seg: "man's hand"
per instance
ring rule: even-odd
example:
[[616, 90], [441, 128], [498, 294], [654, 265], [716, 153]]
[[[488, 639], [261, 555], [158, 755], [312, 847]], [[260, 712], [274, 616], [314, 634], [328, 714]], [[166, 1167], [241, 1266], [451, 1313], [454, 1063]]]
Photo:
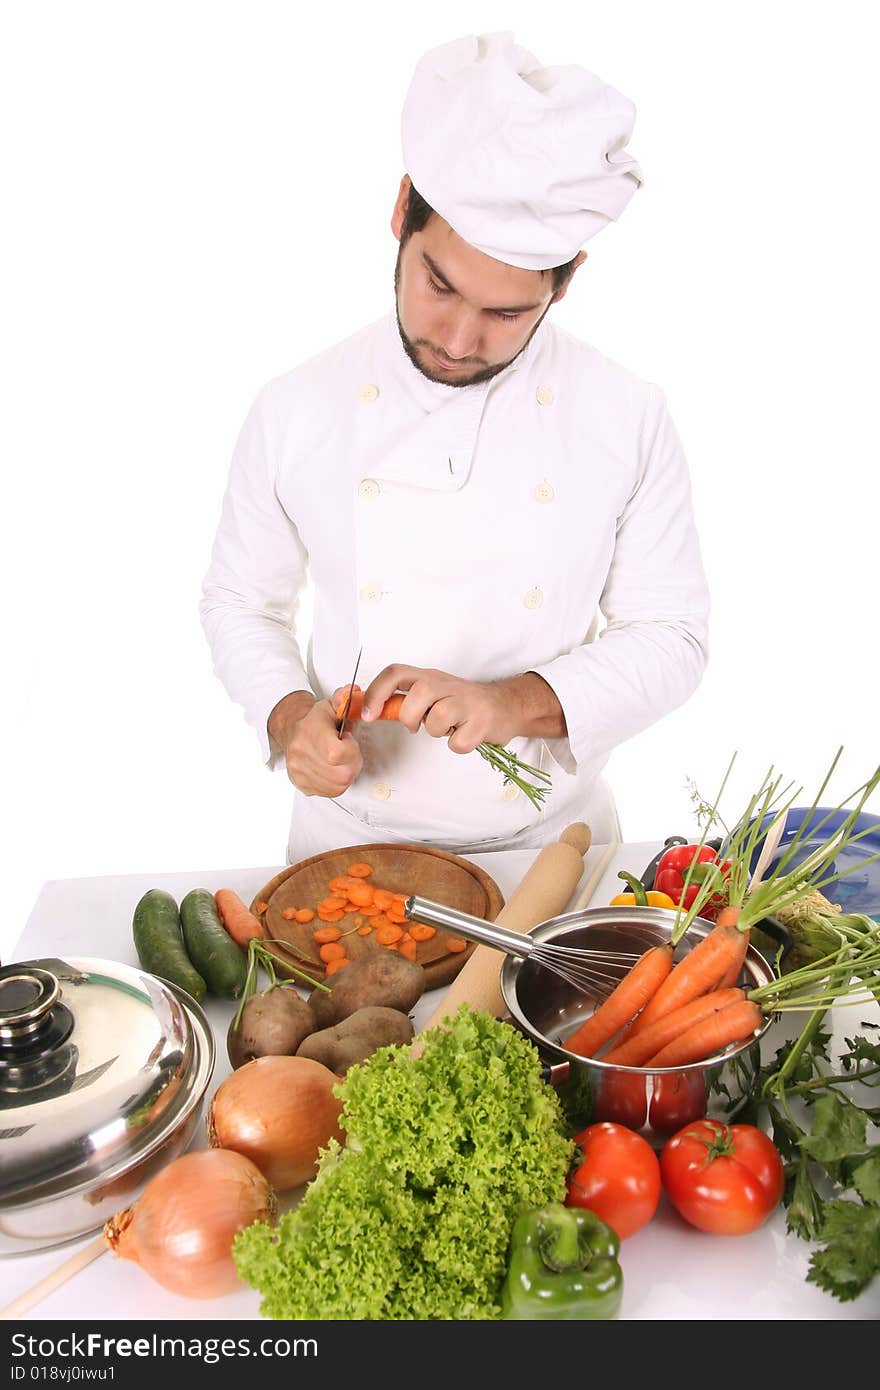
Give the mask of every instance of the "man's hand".
[[317, 701], [307, 692], [294, 692], [276, 705], [268, 719], [268, 731], [284, 754], [289, 778], [303, 795], [324, 797], [333, 799], [343, 794], [357, 777], [362, 767], [362, 755], [357, 742], [348, 729], [339, 740], [337, 719], [330, 700]]
[[471, 753], [482, 741], [504, 745], [516, 737], [564, 737], [566, 732], [564, 715], [552, 688], [534, 671], [489, 683], [468, 681], [441, 671], [396, 664], [386, 667], [365, 690], [363, 718], [366, 723], [377, 719], [384, 703], [396, 691], [406, 691], [398, 721], [413, 733], [422, 727], [433, 737], [448, 738], [448, 748], [457, 753]]

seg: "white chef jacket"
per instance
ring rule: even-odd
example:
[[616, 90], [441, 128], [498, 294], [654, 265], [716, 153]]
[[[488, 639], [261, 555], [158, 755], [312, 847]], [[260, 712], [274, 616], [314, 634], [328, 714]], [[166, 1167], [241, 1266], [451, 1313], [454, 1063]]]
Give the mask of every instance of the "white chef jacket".
[[[597, 842], [612, 838], [617, 811], [601, 772], [612, 750], [682, 703], [696, 687], [706, 663], [707, 591], [693, 518], [687, 465], [663, 392], [545, 319], [519, 357], [490, 381], [458, 388], [426, 379], [405, 354], [393, 312], [264, 387], [251, 408], [236, 447], [199, 610], [217, 675], [254, 727], [269, 768], [284, 762], [267, 731], [267, 717], [286, 693], [309, 689], [320, 699], [350, 680], [357, 651], [363, 648], [358, 683], [363, 686], [393, 661], [439, 669], [476, 682], [536, 671], [555, 691], [566, 719], [566, 738], [516, 739], [509, 745], [524, 761], [550, 772], [553, 787], [540, 812], [477, 753], [455, 755], [443, 740], [390, 723], [353, 726], [363, 754], [363, 771], [337, 800], [295, 795], [287, 860], [343, 845], [402, 840], [469, 852], [545, 844], [571, 820], [587, 820]], [[313, 592], [313, 623], [302, 651], [293, 628], [307, 581]]]

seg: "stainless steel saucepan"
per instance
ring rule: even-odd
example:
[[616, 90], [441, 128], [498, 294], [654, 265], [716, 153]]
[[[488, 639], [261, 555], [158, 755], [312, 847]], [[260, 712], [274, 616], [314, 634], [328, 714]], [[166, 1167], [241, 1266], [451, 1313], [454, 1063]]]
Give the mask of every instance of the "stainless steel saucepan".
[[199, 1005], [178, 987], [131, 966], [95, 958], [68, 958], [21, 962], [0, 969], [0, 1257], [54, 1246], [100, 1228], [109, 1217], [132, 1203], [155, 1172], [182, 1152], [192, 1139], [214, 1066], [215, 1046], [211, 1028]]
[[[568, 1052], [564, 1042], [593, 1010], [608, 987], [591, 988], [576, 976], [567, 977], [557, 969], [559, 961], [626, 961], [640, 955], [651, 946], [668, 942], [678, 917], [673, 910], [650, 907], [589, 908], [557, 916], [532, 929], [516, 944], [516, 933], [503, 932], [501, 941], [493, 925], [414, 897], [407, 903], [407, 915], [509, 953], [501, 968], [501, 990], [512, 1022], [531, 1038], [548, 1067], [550, 1080], [565, 1091], [569, 1113], [576, 1113], [584, 1126], [604, 1119], [628, 1125], [659, 1147], [677, 1129], [703, 1116], [731, 1121], [751, 1096], [760, 1065], [760, 1041], [770, 1024], [769, 1018], [752, 1039], [693, 1066], [656, 1069], [620, 1067]], [[766, 959], [749, 944], [740, 981], [748, 990], [771, 982], [774, 975]], [[697, 919], [677, 946], [677, 956], [685, 953], [712, 929], [712, 923]]]

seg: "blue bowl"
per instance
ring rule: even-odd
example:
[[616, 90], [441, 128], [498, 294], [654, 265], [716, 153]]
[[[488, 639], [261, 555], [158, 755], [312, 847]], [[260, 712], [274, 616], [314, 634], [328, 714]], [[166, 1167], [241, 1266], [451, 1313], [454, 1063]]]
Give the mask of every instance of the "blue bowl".
[[[824, 876], [834, 873], [846, 875], [821, 890], [830, 901], [839, 904], [843, 912], [861, 913], [880, 919], [880, 859], [868, 864], [861, 862], [880, 854], [880, 820], [875, 813], [862, 813], [855, 821], [855, 831], [869, 831], [862, 838], [842, 849], [828, 867]], [[767, 876], [780, 860], [803, 826], [806, 831], [783, 872], [794, 870], [813, 852], [829, 842], [845, 821], [849, 813], [828, 808], [793, 807], [788, 811], [784, 830], [777, 848], [766, 871]], [[769, 813], [760, 822], [767, 829], [776, 817], [776, 813]], [[756, 866], [761, 847], [760, 843], [752, 860], [752, 869]]]

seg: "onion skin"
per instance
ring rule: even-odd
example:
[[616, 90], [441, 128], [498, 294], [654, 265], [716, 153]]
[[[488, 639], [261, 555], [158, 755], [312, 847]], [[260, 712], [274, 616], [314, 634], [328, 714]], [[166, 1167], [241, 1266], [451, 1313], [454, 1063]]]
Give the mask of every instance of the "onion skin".
[[136, 1202], [112, 1217], [104, 1227], [104, 1240], [119, 1257], [135, 1262], [160, 1285], [173, 1293], [196, 1298], [215, 1298], [243, 1287], [231, 1255], [234, 1236], [254, 1221], [274, 1221], [276, 1203], [272, 1188], [258, 1168], [243, 1155], [222, 1149], [208, 1149], [185, 1154], [172, 1162], [152, 1179]]
[[344, 1133], [338, 1123], [343, 1102], [333, 1095], [333, 1087], [342, 1079], [322, 1064], [304, 1057], [279, 1055], [257, 1058], [236, 1070], [217, 1089], [209, 1111], [207, 1128], [210, 1144], [241, 1153], [253, 1161], [276, 1192], [283, 1192], [309, 1181], [317, 1172], [319, 1153], [333, 1139], [344, 1144]]

